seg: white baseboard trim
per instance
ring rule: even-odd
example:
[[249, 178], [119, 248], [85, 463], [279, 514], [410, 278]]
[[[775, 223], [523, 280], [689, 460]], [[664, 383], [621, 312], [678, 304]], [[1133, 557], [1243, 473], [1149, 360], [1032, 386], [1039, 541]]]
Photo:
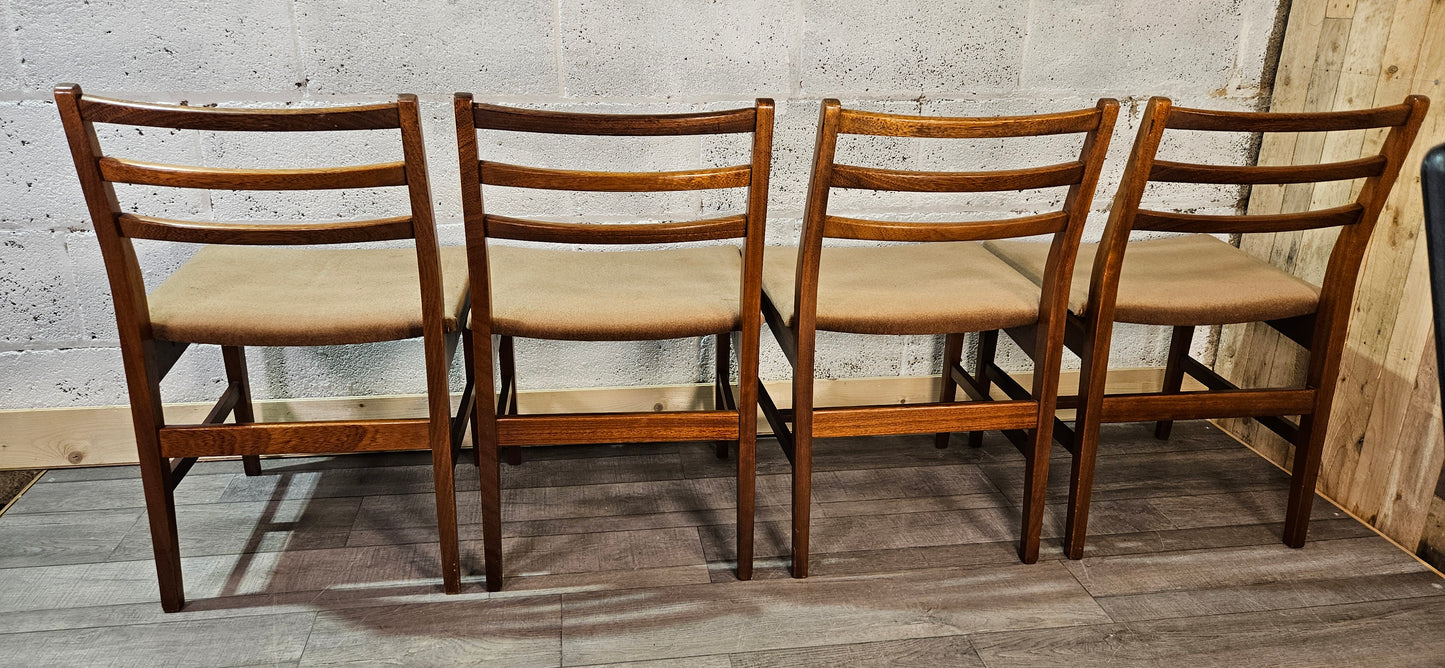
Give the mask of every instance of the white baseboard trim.
[[[137, 458], [128, 405], [64, 408], [0, 410], [0, 470], [135, 464]], [[712, 407], [712, 389], [710, 384], [521, 391], [518, 396], [519, 411], [529, 413], [692, 410]], [[425, 414], [425, 395], [392, 395], [386, 396], [307, 398], [256, 401], [257, 421], [346, 420], [413, 417]], [[818, 405], [882, 405], [935, 402], [940, 380], [934, 376], [821, 379], [814, 384]], [[1159, 388], [1163, 372], [1161, 368], [1115, 369], [1109, 373], [1109, 392], [1155, 391]], [[166, 404], [167, 421], [175, 425], [202, 421], [211, 403]], [[766, 381], [770, 394], [782, 407], [788, 406], [790, 393], [788, 381]], [[1061, 394], [1076, 393], [1078, 372], [1065, 372], [1061, 377]], [[766, 420], [759, 419], [760, 433], [771, 433]], [[1020, 383], [1028, 387], [1030, 374], [1017, 374]]]

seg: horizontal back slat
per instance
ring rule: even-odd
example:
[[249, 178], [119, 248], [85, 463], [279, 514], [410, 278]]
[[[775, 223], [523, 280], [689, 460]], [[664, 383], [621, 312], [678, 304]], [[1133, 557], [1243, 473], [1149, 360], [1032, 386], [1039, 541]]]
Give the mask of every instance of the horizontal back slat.
[[1085, 166], [1083, 162], [1075, 161], [1048, 166], [1013, 170], [1000, 170], [984, 172], [931, 172], [882, 169], [838, 164], [833, 167], [831, 187], [910, 192], [975, 192], [1021, 190], [1071, 185], [1079, 182], [1084, 174]]
[[1217, 234], [1265, 233], [1293, 231], [1350, 225], [1358, 222], [1364, 210], [1360, 204], [1353, 203], [1345, 206], [1300, 213], [1261, 215], [1206, 215], [1140, 210], [1136, 213], [1132, 228], [1136, 230]]
[[915, 242], [974, 241], [1057, 233], [1063, 230], [1069, 217], [1064, 211], [1004, 220], [946, 223], [906, 222], [865, 220], [830, 215], [825, 217], [823, 234], [827, 237], [866, 240]]
[[886, 114], [844, 109], [839, 116], [839, 132], [845, 134], [933, 138], [999, 138], [1080, 133], [1096, 129], [1103, 113], [1097, 109], [1082, 110], [1051, 114], [1010, 117], [972, 118], [914, 116]]
[[353, 243], [408, 239], [415, 237], [412, 219], [408, 216], [369, 220], [298, 224], [270, 223], [244, 223], [172, 220], [121, 213], [116, 219], [122, 234], [127, 237], [187, 243], [259, 245], [299, 245]]
[[210, 131], [307, 131], [395, 129], [401, 127], [397, 103], [391, 103], [339, 108], [315, 109], [219, 109], [122, 101], [84, 96], [79, 99], [79, 108], [84, 118], [92, 122], [138, 126]]
[[1409, 117], [1411, 105], [1401, 104], [1387, 107], [1348, 111], [1292, 113], [1266, 113], [1219, 111], [1174, 107], [1170, 109], [1167, 124], [1169, 129], [1244, 132], [1311, 132], [1355, 130], [1400, 125]]
[[586, 224], [539, 221], [486, 214], [484, 218], [488, 237], [553, 243], [622, 244], [680, 243], [744, 237], [746, 233], [746, 216], [739, 215], [695, 221], [649, 224]]
[[756, 112], [754, 108], [684, 114], [618, 115], [519, 109], [477, 103], [472, 106], [475, 128], [482, 129], [559, 134], [618, 136], [658, 136], [751, 133], [756, 122]]
[[1181, 163], [1159, 160], [1154, 162], [1149, 177], [1150, 181], [1167, 182], [1223, 184], [1277, 184], [1306, 183], [1345, 180], [1375, 176], [1381, 174], [1387, 162], [1385, 156], [1378, 155], [1349, 161], [1308, 165], [1268, 166], [1234, 166]]
[[346, 167], [303, 169], [229, 169], [147, 163], [103, 156], [98, 162], [102, 177], [111, 182], [186, 188], [229, 190], [310, 190], [396, 186], [406, 185], [405, 162], [395, 162]]
[[747, 187], [751, 178], [751, 167], [746, 165], [705, 169], [656, 172], [607, 172], [552, 169], [522, 166], [488, 161], [480, 161], [480, 182], [487, 185], [538, 189], [619, 192], [678, 191]]

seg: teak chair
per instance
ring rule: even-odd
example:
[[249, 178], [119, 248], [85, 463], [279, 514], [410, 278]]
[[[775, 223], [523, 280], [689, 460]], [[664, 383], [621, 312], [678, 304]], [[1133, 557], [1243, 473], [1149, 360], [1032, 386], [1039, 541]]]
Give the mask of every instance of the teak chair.
[[[1066, 343], [1083, 360], [1079, 397], [1061, 397], [1059, 407], [1078, 407], [1075, 428], [1059, 425], [1054, 431], [1073, 457], [1064, 549], [1070, 558], [1082, 558], [1100, 423], [1157, 421], [1156, 438], [1167, 439], [1173, 419], [1251, 417], [1296, 445], [1283, 540], [1289, 547], [1303, 546], [1358, 272], [1369, 237], [1427, 109], [1427, 99], [1413, 95], [1399, 105], [1358, 111], [1303, 113], [1230, 112], [1175, 108], [1167, 98], [1155, 97], [1148, 104], [1100, 244], [1082, 246], [1071, 296]], [[1155, 160], [1165, 130], [1224, 132], [1315, 132], [1361, 130], [1389, 127], [1378, 154], [1340, 163], [1280, 166], [1224, 166]], [[1139, 207], [1146, 185], [1152, 182], [1223, 184], [1291, 184], [1349, 180], [1365, 178], [1355, 203], [1324, 210], [1267, 215], [1207, 215], [1146, 210]], [[1263, 321], [1311, 352], [1304, 387], [1242, 389], [1188, 355], [1194, 327]], [[1105, 395], [1113, 322], [1171, 326], [1173, 331], [1161, 392]], [[1296, 231], [1340, 227], [1321, 287], [1315, 287], [1210, 235]], [[1042, 248], [1023, 242], [994, 242], [989, 248], [1029, 276], [1041, 276]], [[1130, 242], [1131, 230], [1190, 234]], [[1039, 334], [1025, 327], [1008, 332], [1017, 342], [1030, 342]], [[979, 356], [990, 377], [1001, 377], [988, 349]], [[1185, 373], [1209, 389], [1181, 393]], [[1027, 396], [1020, 388], [1003, 387], [1013, 397]], [[1302, 415], [1298, 427], [1279, 416]]]
[[[1062, 346], [1064, 316], [1072, 265], [1117, 114], [1117, 101], [1105, 99], [1092, 109], [1023, 117], [953, 118], [893, 115], [843, 109], [837, 99], [822, 102], [800, 249], [769, 248], [763, 269], [764, 317], [793, 368], [792, 410], [780, 411], [765, 389], [760, 389], [760, 404], [792, 466], [792, 570], [794, 577], [807, 577], [812, 439], [883, 434], [938, 433], [938, 443], [947, 444], [948, 432], [1027, 428], [1029, 434], [1014, 440], [1028, 462], [1019, 553], [1024, 562], [1036, 562]], [[939, 402], [908, 405], [815, 408], [813, 392], [817, 329], [875, 335], [946, 334], [943, 382]], [[1043, 167], [979, 172], [919, 172], [834, 164], [839, 134], [941, 138], [1014, 138], [1083, 133], [1083, 146], [1078, 160]], [[978, 192], [1032, 189], [1069, 186], [1061, 211], [1002, 220], [956, 223], [923, 223], [862, 220], [828, 214], [831, 188], [924, 192]], [[1035, 324], [1048, 334], [1037, 342], [1034, 398], [994, 402], [953, 402], [959, 384], [972, 396], [976, 384], [958, 364], [964, 333]], [[1042, 290], [977, 244], [979, 240], [1052, 233], [1047, 274]], [[824, 238], [926, 243], [901, 246], [823, 247]]]
[[[173, 492], [199, 456], [242, 455], [247, 475], [260, 474], [258, 455], [425, 449], [432, 451], [444, 589], [451, 594], [460, 590], [453, 466], [466, 421], [451, 419], [447, 371], [467, 315], [467, 278], [464, 248], [438, 249], [416, 96], [403, 95], [394, 103], [337, 108], [269, 110], [184, 107], [103, 99], [83, 95], [80, 86], [60, 85], [54, 93], [102, 253], [114, 301], [163, 609], [176, 612], [185, 604]], [[429, 413], [426, 418], [282, 423], [256, 423], [242, 347], [339, 345], [405, 339], [423, 336]], [[102, 154], [95, 123], [205, 131], [284, 132], [335, 130], [398, 130], [404, 161], [343, 167], [292, 169], [229, 169], [145, 163]], [[270, 191], [406, 186], [410, 210], [397, 217], [326, 223], [243, 223], [171, 220], [122, 212], [113, 183], [200, 189]], [[229, 385], [201, 425], [167, 425], [158, 384], [191, 343], [221, 345]], [[207, 244], [150, 294], [146, 294], [132, 239]], [[412, 239], [415, 248], [367, 249], [274, 248], [280, 246], [373, 242]], [[222, 424], [234, 412], [236, 424]]]
[[[498, 447], [594, 443], [686, 441], [737, 441], [737, 575], [749, 580], [752, 569], [758, 349], [761, 328], [759, 302], [774, 107], [771, 100], [760, 99], [753, 108], [688, 114], [612, 115], [526, 110], [474, 103], [470, 94], [457, 93], [455, 107], [465, 222], [476, 317], [471, 326], [478, 397], [493, 396], [492, 335], [500, 336], [500, 394], [495, 405], [485, 400], [476, 402], [473, 425], [481, 482], [486, 587], [493, 592], [502, 586]], [[583, 341], [653, 340], [716, 335], [715, 410], [565, 414], [517, 414], [513, 337]], [[653, 172], [602, 172], [537, 168], [479, 160], [477, 130], [592, 136], [658, 136], [752, 134], [750, 164], [696, 170]], [[624, 224], [559, 223], [502, 216], [484, 211], [482, 186], [574, 191], [651, 192], [747, 188], [746, 213], [698, 221]], [[491, 238], [560, 244], [635, 245], [723, 240], [743, 238], [741, 253], [732, 245], [598, 252], [488, 244]], [[735, 398], [729, 381], [730, 335], [739, 333], [739, 391]]]

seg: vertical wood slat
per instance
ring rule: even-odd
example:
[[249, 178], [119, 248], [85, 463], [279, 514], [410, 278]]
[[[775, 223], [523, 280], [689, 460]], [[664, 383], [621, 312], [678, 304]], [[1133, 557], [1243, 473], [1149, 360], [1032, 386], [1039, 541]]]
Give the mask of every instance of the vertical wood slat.
[[[1320, 490], [1409, 548], [1419, 543], [1445, 453], [1434, 367], [1424, 249], [1418, 242], [1421, 224], [1418, 168], [1423, 151], [1445, 140], [1445, 89], [1445, 4], [1426, 0], [1332, 0], [1328, 3], [1293, 3], [1286, 30], [1271, 111], [1320, 111], [1362, 108], [1397, 102], [1410, 92], [1427, 95], [1435, 101], [1377, 227], [1361, 271], [1320, 480]], [[1216, 369], [1239, 385], [1285, 384], [1303, 376], [1300, 348], [1264, 325], [1228, 326], [1222, 334]], [[1383, 131], [1318, 135], [1265, 135], [1258, 165], [1303, 164], [1353, 159], [1378, 151]], [[1244, 237], [1240, 247], [1295, 274], [1318, 282], [1327, 261], [1334, 233], [1292, 232]], [[1269, 214], [1339, 206], [1355, 197], [1359, 182], [1310, 186], [1254, 186], [1248, 207], [1251, 214]], [[1289, 462], [1290, 445], [1256, 424], [1230, 420], [1223, 425], [1279, 463]]]

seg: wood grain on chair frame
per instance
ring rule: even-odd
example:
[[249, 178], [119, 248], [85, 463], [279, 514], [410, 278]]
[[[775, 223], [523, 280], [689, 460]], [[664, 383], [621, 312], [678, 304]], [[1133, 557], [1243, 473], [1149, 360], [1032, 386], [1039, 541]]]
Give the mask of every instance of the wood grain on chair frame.
[[[775, 289], [765, 278], [764, 317], [793, 367], [792, 410], [779, 410], [764, 389], [760, 404], [793, 468], [792, 572], [795, 577], [807, 576], [813, 438], [870, 434], [936, 433], [939, 447], [946, 447], [950, 431], [1005, 430], [1028, 461], [1019, 552], [1022, 561], [1033, 563], [1037, 558], [1065, 321], [1073, 261], [1118, 112], [1117, 101], [1105, 99], [1092, 109], [1022, 117], [954, 118], [895, 115], [849, 110], [831, 98], [822, 104], [796, 268]], [[1029, 287], [1022, 317], [1047, 333], [1036, 342], [1032, 397], [1005, 401], [988, 401], [989, 378], [970, 374], [959, 365], [964, 333], [993, 326], [959, 330], [936, 323], [885, 328], [894, 334], [946, 334], [943, 388], [936, 404], [814, 408], [813, 387], [820, 298], [820, 274], [824, 237], [900, 242], [967, 242], [1052, 233], [1048, 267], [1041, 290]], [[1053, 165], [1022, 169], [969, 172], [920, 172], [836, 164], [835, 155], [839, 134], [964, 139], [1025, 138], [1064, 134], [1083, 135], [1079, 159]], [[1069, 189], [1059, 211], [1000, 220], [954, 223], [927, 223], [860, 220], [828, 214], [829, 193], [834, 188], [922, 192], [1004, 191], [1065, 186]], [[829, 313], [836, 330], [869, 333], [880, 324], [850, 328], [848, 320], [863, 313]], [[997, 275], [1028, 283], [998, 261]], [[969, 296], [952, 295], [961, 311], [969, 310]], [[957, 387], [962, 387], [974, 401], [955, 403]], [[945, 272], [970, 271], [970, 267], [960, 264], [944, 267]], [[973, 243], [958, 247], [992, 257]]]
[[[1074, 455], [1064, 550], [1071, 559], [1083, 556], [1100, 423], [1156, 421], [1156, 438], [1168, 439], [1172, 420], [1249, 417], [1296, 445], [1282, 542], [1294, 548], [1304, 544], [1356, 281], [1369, 238], [1428, 107], [1428, 99], [1414, 94], [1395, 106], [1351, 111], [1298, 113], [1229, 112], [1174, 107], [1166, 97], [1150, 99], [1093, 262], [1086, 303], [1068, 316], [1066, 344], [1082, 358], [1081, 395], [1060, 398], [1060, 406], [1078, 408], [1075, 429], [1056, 429], [1056, 438]], [[1312, 313], [1228, 318], [1228, 308], [1190, 316], [1190, 302], [1241, 300], [1239, 295], [1180, 295], [1177, 309], [1145, 318], [1138, 307], [1131, 318], [1120, 318], [1125, 307], [1137, 307], [1120, 287], [1130, 288], [1129, 267], [1145, 273], [1144, 265], [1129, 265], [1130, 231], [1185, 232], [1206, 235], [1304, 230], [1340, 227]], [[1354, 131], [1388, 128], [1379, 154], [1345, 162], [1290, 166], [1232, 166], [1183, 163], [1155, 159], [1166, 130], [1257, 133]], [[1206, 215], [1141, 209], [1141, 199], [1149, 183], [1262, 184], [1304, 183], [1359, 179], [1365, 182], [1354, 203], [1324, 210], [1275, 215]], [[1303, 387], [1240, 388], [1188, 355], [1195, 327], [1245, 321], [1263, 321], [1310, 352], [1306, 383]], [[1110, 342], [1115, 321], [1172, 326], [1163, 388], [1159, 393], [1105, 394]], [[1264, 272], [1275, 272], [1285, 286], [1298, 280], [1219, 242], [1221, 251]], [[1207, 391], [1180, 392], [1185, 374], [1206, 385]], [[1008, 332], [1018, 342], [1032, 341], [1037, 334], [1028, 327]], [[981, 363], [996, 375], [992, 351], [981, 351]], [[1134, 243], [1138, 257], [1157, 240]], [[1186, 269], [1158, 266], [1153, 270], [1176, 274]], [[1301, 415], [1298, 426], [1282, 417]], [[1210, 276], [1211, 286], [1230, 277]], [[1017, 249], [1000, 252], [1018, 259]], [[1020, 387], [1009, 396], [1027, 396]], [[1238, 309], [1244, 315], [1259, 307]]]
[[[746, 581], [752, 574], [758, 355], [761, 324], [760, 287], [774, 111], [772, 100], [759, 99], [753, 108], [685, 114], [615, 115], [517, 109], [473, 102], [471, 94], [459, 93], [454, 97], [462, 192], [475, 319], [466, 335], [473, 357], [479, 397], [492, 397], [493, 334], [499, 335], [500, 394], [496, 404], [483, 400], [475, 404], [473, 423], [481, 486], [486, 585], [493, 592], [503, 584], [498, 448], [551, 444], [665, 441], [735, 441], [737, 445], [737, 576]], [[500, 265], [502, 250], [526, 255], [527, 249], [488, 249], [488, 239], [574, 244], [667, 244], [743, 238], [735, 322], [715, 331], [684, 331], [686, 335], [716, 335], [717, 342], [716, 410], [530, 415], [517, 412], [516, 373], [513, 325], [527, 326], [525, 314], [504, 324], [495, 319], [501, 300], [530, 301], [568, 297], [535, 290], [526, 295], [498, 294], [496, 285], [509, 269]], [[751, 160], [743, 165], [663, 172], [604, 172], [539, 168], [482, 161], [477, 140], [478, 131], [626, 137], [751, 134]], [[483, 204], [483, 186], [577, 191], [638, 192], [746, 188], [746, 210], [742, 214], [697, 221], [626, 224], [577, 224], [524, 219], [487, 213]], [[569, 325], [576, 334], [556, 329], [532, 335], [575, 340], [623, 340], [675, 338], [677, 329], [649, 332], [646, 324], [610, 329], [573, 313]], [[739, 388], [736, 397], [729, 381], [729, 338], [738, 335]], [[588, 288], [602, 290], [635, 288], [605, 273], [588, 277]], [[607, 254], [578, 253], [568, 256], [576, 261]]]
[[[417, 98], [402, 94], [395, 103], [316, 109], [248, 109], [196, 108], [105, 99], [84, 95], [78, 85], [59, 85], [55, 97], [112, 289], [163, 609], [175, 612], [185, 605], [173, 492], [200, 455], [242, 455], [247, 475], [260, 475], [259, 455], [409, 449], [432, 450], [442, 573], [446, 593], [461, 591], [453, 469], [464, 421], [451, 418], [447, 373], [466, 314], [466, 303], [444, 304], [443, 271], [434, 223]], [[229, 384], [209, 416], [199, 425], [166, 425], [158, 383], [192, 342], [158, 339], [132, 239], [243, 246], [300, 245], [412, 240], [417, 267], [415, 288], [399, 287], [409, 299], [419, 294], [419, 313], [409, 313], [406, 336], [423, 337], [428, 394], [428, 418], [255, 424], [242, 345], [266, 344], [235, 342], [221, 345]], [[292, 169], [229, 169], [144, 163], [104, 154], [93, 125], [97, 123], [205, 131], [285, 132], [352, 130], [393, 130], [402, 145], [403, 161], [359, 166]], [[357, 221], [322, 223], [240, 223], [170, 220], [122, 212], [113, 183], [229, 190], [299, 190], [406, 186], [409, 198], [407, 215]], [[364, 337], [351, 342], [328, 339], [325, 343], [357, 343], [383, 339]], [[462, 416], [473, 386], [468, 378]], [[324, 332], [326, 321], [307, 323]], [[255, 308], [254, 304], [235, 304], [235, 309]], [[236, 424], [222, 424], [233, 413]], [[329, 250], [333, 253], [377, 252]]]

